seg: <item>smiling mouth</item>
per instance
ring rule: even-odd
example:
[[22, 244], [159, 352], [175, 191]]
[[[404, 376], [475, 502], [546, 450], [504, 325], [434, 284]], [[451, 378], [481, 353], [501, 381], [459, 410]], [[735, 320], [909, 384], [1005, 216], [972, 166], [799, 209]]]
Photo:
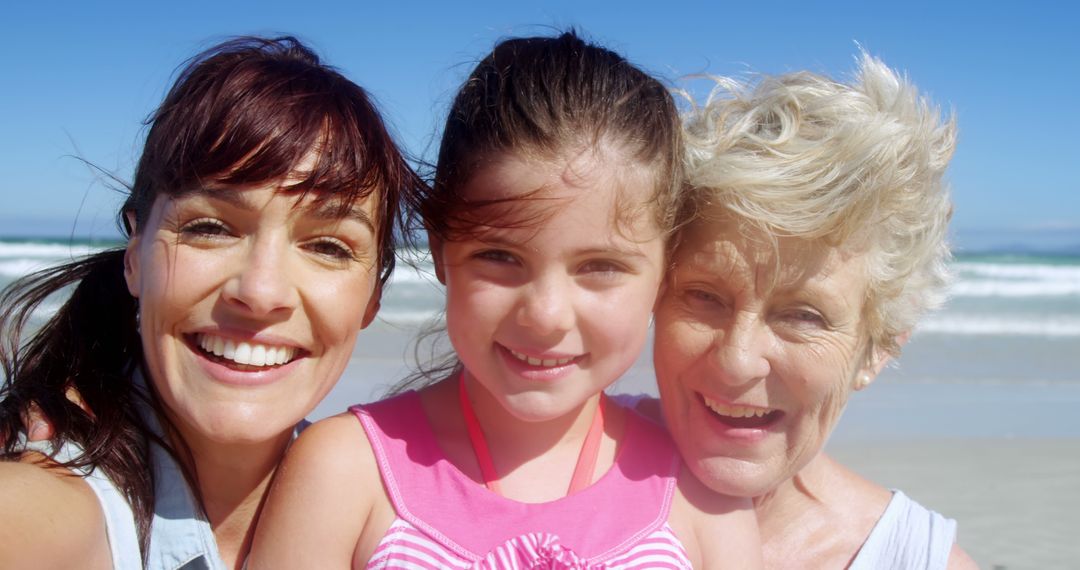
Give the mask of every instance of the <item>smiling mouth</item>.
[[244, 341], [239, 341], [206, 333], [200, 333], [195, 336], [195, 343], [207, 357], [214, 361], [231, 366], [235, 368], [252, 370], [280, 366], [291, 362], [297, 355], [298, 351], [296, 347], [271, 345]]
[[714, 417], [729, 427], [750, 429], [767, 427], [777, 421], [784, 413], [779, 410], [771, 410], [767, 408], [724, 404], [707, 397], [701, 396], [706, 407], [713, 412]]
[[549, 368], [563, 366], [572, 362], [578, 358], [577, 356], [552, 359], [543, 359], [526, 355], [511, 349], [506, 349], [514, 358], [531, 366]]

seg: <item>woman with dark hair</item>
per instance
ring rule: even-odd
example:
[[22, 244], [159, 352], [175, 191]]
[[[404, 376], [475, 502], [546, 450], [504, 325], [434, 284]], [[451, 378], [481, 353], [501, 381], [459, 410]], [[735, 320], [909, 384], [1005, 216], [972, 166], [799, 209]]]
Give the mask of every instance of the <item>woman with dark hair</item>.
[[[119, 214], [128, 245], [26, 277], [2, 294], [0, 323], [6, 336], [0, 357], [7, 381], [0, 393], [0, 441], [4, 442], [0, 467], [0, 567], [161, 568], [230, 568], [242, 565], [265, 489], [297, 426], [336, 382], [347, 363], [358, 333], [373, 319], [394, 260], [393, 239], [400, 197], [422, 186], [401, 155], [365, 93], [292, 37], [242, 38], [220, 44], [190, 61], [154, 115], [129, 196]], [[24, 343], [31, 315], [46, 297], [69, 287], [74, 289], [62, 309]], [[50, 441], [26, 443], [23, 413], [37, 408], [54, 428]]]

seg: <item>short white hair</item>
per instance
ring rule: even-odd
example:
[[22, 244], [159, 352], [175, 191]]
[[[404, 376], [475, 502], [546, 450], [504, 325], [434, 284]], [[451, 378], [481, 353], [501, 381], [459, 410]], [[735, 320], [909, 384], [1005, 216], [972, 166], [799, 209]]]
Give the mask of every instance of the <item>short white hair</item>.
[[839, 246], [859, 247], [868, 253], [869, 290], [864, 318], [871, 343], [893, 355], [899, 354], [898, 337], [911, 330], [925, 312], [942, 304], [949, 277], [947, 263], [950, 257], [946, 234], [952, 207], [943, 175], [954, 151], [956, 138], [955, 118], [942, 120], [941, 113], [904, 77], [864, 51], [858, 58], [859, 70], [849, 84], [808, 72], [762, 77], [750, 84], [722, 77], [704, 105], [690, 110], [685, 118], [688, 215], [720, 212], [776, 236], [790, 236]]

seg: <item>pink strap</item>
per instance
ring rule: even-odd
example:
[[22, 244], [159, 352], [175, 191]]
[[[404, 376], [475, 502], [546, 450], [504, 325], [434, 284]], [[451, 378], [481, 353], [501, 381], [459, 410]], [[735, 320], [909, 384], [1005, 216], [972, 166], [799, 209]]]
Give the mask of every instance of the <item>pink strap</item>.
[[493, 492], [502, 495], [498, 482], [499, 478], [494, 466], [491, 454], [481, 427], [469, 399], [465, 385], [463, 372], [459, 376], [459, 398], [467, 429], [480, 469], [482, 477], [487, 488]]
[[[493, 462], [492, 456], [481, 427], [469, 399], [465, 385], [464, 372], [459, 375], [459, 399], [468, 434], [473, 447], [485, 486], [491, 491], [501, 495], [498, 475]], [[567, 494], [572, 494], [588, 487], [591, 483], [599, 453], [601, 438], [604, 431], [604, 411], [606, 396], [601, 392], [600, 401], [590, 427], [587, 433], [573, 473]]]

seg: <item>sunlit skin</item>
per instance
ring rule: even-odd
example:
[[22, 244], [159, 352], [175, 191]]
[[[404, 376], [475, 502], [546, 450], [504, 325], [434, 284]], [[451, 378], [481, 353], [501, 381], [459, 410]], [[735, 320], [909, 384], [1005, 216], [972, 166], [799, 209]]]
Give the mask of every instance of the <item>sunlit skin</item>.
[[[343, 217], [332, 200], [318, 204], [313, 194], [303, 198], [274, 184], [246, 189], [208, 187], [175, 197], [159, 197], [143, 227], [137, 227], [125, 257], [127, 284], [140, 305], [140, 327], [148, 379], [161, 398], [162, 407], [194, 460], [204, 503], [225, 561], [240, 559], [263, 491], [296, 425], [332, 388], [347, 364], [359, 331], [371, 322], [377, 310], [379, 294], [374, 196], [358, 202]], [[207, 338], [272, 348], [282, 362], [241, 364], [206, 351], [202, 345]]]
[[[631, 367], [646, 342], [648, 323], [662, 277], [665, 243], [651, 208], [644, 207], [654, 188], [649, 171], [598, 150], [552, 161], [532, 161], [509, 155], [480, 170], [462, 190], [469, 200], [514, 199], [514, 216], [544, 220], [535, 228], [474, 228], [475, 238], [443, 242], [435, 251], [439, 277], [447, 286], [447, 328], [482, 420], [489, 413], [506, 411], [523, 421], [542, 421], [561, 417], [580, 408]], [[539, 360], [537, 367], [522, 361], [523, 357]]]
[[[470, 201], [502, 200], [499, 223], [516, 227], [471, 226], [448, 241], [430, 240], [438, 277], [447, 287], [447, 332], [464, 369], [465, 385], [494, 464], [500, 495], [517, 502], [542, 503], [564, 499], [602, 392], [632, 365], [647, 339], [649, 318], [661, 288], [666, 261], [664, 233], [659, 229], [651, 203], [655, 183], [648, 170], [609, 148], [591, 148], [546, 160], [510, 154], [490, 159], [461, 189]], [[315, 423], [293, 444], [276, 479], [257, 535], [253, 563], [259, 568], [328, 567], [365, 567], [398, 515], [385, 490], [370, 444], [355, 416], [345, 414]], [[758, 567], [759, 541], [749, 502], [709, 493], [688, 471], [680, 474], [667, 521], [698, 567]], [[419, 391], [419, 399], [441, 452], [454, 467], [481, 486], [484, 482], [459, 403], [458, 380], [456, 374]], [[629, 412], [613, 404], [608, 406], [591, 484], [608, 472], [614, 464]], [[483, 220], [484, 210], [469, 212]]]
[[[687, 230], [676, 254], [667, 294], [658, 305], [654, 357], [665, 418], [690, 468], [716, 490], [737, 496], [757, 497], [796, 474], [818, 454], [839, 417], [857, 376], [872, 378], [885, 359], [871, 359], [861, 326], [867, 283], [860, 254], [788, 238], [779, 238], [776, 253], [766, 241], [740, 235], [737, 227], [726, 218], [699, 221]], [[758, 412], [759, 418], [726, 421], [724, 415], [739, 415], [733, 410]]]

